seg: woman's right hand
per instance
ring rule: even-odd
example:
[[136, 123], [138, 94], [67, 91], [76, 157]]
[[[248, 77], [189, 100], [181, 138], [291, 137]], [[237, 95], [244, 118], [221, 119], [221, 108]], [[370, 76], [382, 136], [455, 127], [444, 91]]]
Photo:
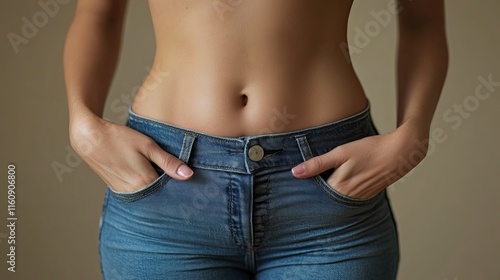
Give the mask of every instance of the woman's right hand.
[[98, 176], [112, 189], [121, 192], [132, 192], [142, 188], [151, 183], [159, 177], [151, 162], [153, 162], [166, 172], [170, 177], [181, 180], [187, 180], [192, 176], [193, 172], [187, 165], [176, 157], [164, 151], [149, 137], [126, 126], [116, 124], [105, 120], [95, 115], [89, 115], [71, 121], [70, 130], [70, 139], [72, 147]]

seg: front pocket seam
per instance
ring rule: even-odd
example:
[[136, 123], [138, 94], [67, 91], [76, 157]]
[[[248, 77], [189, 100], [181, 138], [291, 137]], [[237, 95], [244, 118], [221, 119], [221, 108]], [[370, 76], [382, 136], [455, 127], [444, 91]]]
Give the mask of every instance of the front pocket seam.
[[324, 191], [327, 195], [329, 197], [335, 201], [344, 205], [348, 206], [359, 207], [368, 205], [375, 201], [382, 192], [380, 192], [375, 196], [371, 198], [367, 199], [361, 199], [351, 198], [344, 195], [340, 193], [331, 186], [319, 175], [312, 176], [312, 178], [316, 185]]
[[124, 192], [117, 192], [110, 188], [112, 194], [121, 201], [129, 203], [139, 200], [146, 197], [150, 195], [161, 188], [171, 177], [164, 173], [154, 181], [150, 184], [141, 189], [130, 193]]

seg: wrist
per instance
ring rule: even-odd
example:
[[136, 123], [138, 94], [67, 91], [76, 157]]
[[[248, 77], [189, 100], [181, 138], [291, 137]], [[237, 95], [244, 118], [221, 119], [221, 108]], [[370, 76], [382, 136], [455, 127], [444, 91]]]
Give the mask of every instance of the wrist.
[[81, 108], [82, 109], [74, 110], [76, 109], [70, 110], [69, 120], [70, 124], [70, 131], [76, 129], [77, 129], [82, 126], [85, 126], [92, 125], [99, 122], [100, 117], [94, 113], [90, 110]]
[[406, 121], [406, 122], [400, 124], [397, 129], [392, 132], [395, 138], [395, 146], [399, 147], [402, 153], [412, 157], [412, 162], [416, 165], [426, 156], [429, 148], [430, 128], [426, 125], [421, 122]]
[[395, 132], [403, 137], [407, 137], [418, 140], [423, 140], [428, 138], [430, 133], [430, 125], [424, 122], [416, 120], [413, 120], [409, 119], [411, 120], [406, 120], [406, 121], [399, 124], [395, 131]]
[[100, 119], [102, 120], [103, 110], [102, 106], [98, 106], [98, 104], [93, 104], [96, 102], [90, 102], [84, 99], [75, 97], [68, 100], [69, 110], [69, 115], [70, 125], [83, 123], [84, 124], [88, 122], [93, 122]]
[[96, 130], [101, 130], [106, 123], [106, 121], [88, 109], [82, 108], [76, 110], [70, 110], [70, 114], [69, 131], [70, 141], [73, 147], [75, 147], [73, 144], [93, 135]]

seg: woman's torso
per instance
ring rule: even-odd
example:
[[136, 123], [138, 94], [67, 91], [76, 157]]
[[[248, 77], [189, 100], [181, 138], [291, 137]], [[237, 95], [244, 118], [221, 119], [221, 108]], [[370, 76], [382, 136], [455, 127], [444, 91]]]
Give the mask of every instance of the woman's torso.
[[135, 113], [175, 125], [214, 135], [233, 137], [290, 131], [323, 124], [349, 116], [362, 110], [367, 104], [364, 92], [347, 57], [345, 45], [348, 17], [353, 0], [317, 0], [313, 1], [295, 0], [217, 0], [213, 1], [185, 0], [170, 1], [149, 0], [156, 37], [156, 52], [152, 70], [136, 96], [132, 109]]

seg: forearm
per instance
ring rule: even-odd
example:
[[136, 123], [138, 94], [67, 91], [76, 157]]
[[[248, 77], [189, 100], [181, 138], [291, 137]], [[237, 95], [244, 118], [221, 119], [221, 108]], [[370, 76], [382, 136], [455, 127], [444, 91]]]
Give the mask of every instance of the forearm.
[[408, 125], [416, 128], [423, 135], [428, 134], [433, 116], [442, 90], [448, 67], [448, 51], [444, 21], [444, 17], [436, 22], [421, 22], [414, 24], [401, 23], [400, 26], [397, 73], [398, 77], [397, 82], [397, 126]]
[[104, 16], [98, 13], [90, 11], [83, 11], [77, 12], [68, 32], [65, 45], [63, 58], [64, 62], [64, 70], [68, 100], [69, 113], [70, 117], [70, 127], [73, 122], [90, 115], [102, 117], [105, 101], [115, 70], [119, 55], [125, 5], [117, 5], [116, 9], [123, 9], [113, 14], [116, 16]]

